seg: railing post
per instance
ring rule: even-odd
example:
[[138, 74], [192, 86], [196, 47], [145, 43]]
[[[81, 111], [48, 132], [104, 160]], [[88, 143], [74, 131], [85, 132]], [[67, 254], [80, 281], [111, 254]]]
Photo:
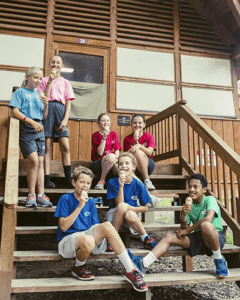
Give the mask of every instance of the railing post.
[[18, 196], [18, 171], [19, 165], [18, 161], [19, 157], [19, 121], [11, 117], [10, 122], [9, 138], [8, 145], [7, 166], [5, 184], [3, 214], [2, 226], [1, 247], [0, 274], [0, 290], [1, 300], [7, 300], [11, 299], [11, 286], [13, 267], [13, 259], [15, 236], [15, 231], [17, 214]]
[[187, 133], [187, 124], [183, 118], [178, 114], [178, 143], [180, 155], [179, 156], [179, 164], [181, 165], [182, 169], [182, 175], [187, 175], [187, 173], [185, 169], [183, 167], [181, 158], [184, 157], [188, 162], [188, 149], [187, 144], [188, 146]]

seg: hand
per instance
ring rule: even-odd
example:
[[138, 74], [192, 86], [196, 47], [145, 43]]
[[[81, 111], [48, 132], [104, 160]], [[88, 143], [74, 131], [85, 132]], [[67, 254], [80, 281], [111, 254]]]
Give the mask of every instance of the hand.
[[49, 101], [48, 97], [44, 96], [39, 98], [41, 99], [40, 100], [46, 105], [48, 105], [48, 101]]
[[43, 130], [43, 126], [39, 123], [35, 121], [34, 120], [32, 124], [31, 124], [36, 131], [38, 132], [42, 132]]
[[121, 174], [119, 177], [118, 182], [119, 180], [119, 187], [123, 187], [125, 182], [126, 182], [126, 174], [124, 171], [125, 174]]
[[103, 138], [106, 139], [109, 133], [110, 133], [109, 128], [105, 130], [104, 130], [103, 134]]
[[139, 149], [140, 149], [141, 145], [140, 144], [136, 144], [134, 145], [133, 145], [131, 149], [129, 150], [130, 154], [131, 152], [134, 156]]
[[186, 216], [189, 211], [190, 213], [192, 206], [193, 205], [189, 205], [185, 203], [182, 208], [182, 214]]
[[83, 208], [88, 201], [88, 196], [87, 192], [83, 191], [82, 190], [81, 195], [79, 201], [79, 202], [78, 206], [82, 208]]
[[135, 143], [138, 143], [139, 139], [139, 132], [140, 131], [136, 130], [133, 136]]
[[67, 121], [64, 119], [63, 119], [58, 129], [58, 131], [59, 131], [63, 132], [65, 129], [67, 125]]
[[55, 78], [56, 80], [57, 74], [55, 72], [51, 72], [49, 75], [49, 80], [47, 80], [51, 83]]
[[179, 229], [181, 230], [177, 230], [176, 233], [177, 237], [180, 239], [181, 239], [185, 236], [188, 235], [188, 231], [185, 229]]

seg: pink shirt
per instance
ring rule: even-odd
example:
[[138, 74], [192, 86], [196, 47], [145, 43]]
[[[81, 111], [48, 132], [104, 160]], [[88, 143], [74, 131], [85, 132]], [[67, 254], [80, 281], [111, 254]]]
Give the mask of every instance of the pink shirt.
[[[74, 100], [75, 98], [75, 96], [70, 82], [64, 78], [62, 77], [58, 79], [54, 79], [51, 85], [51, 88], [49, 97], [49, 101], [54, 101], [52, 100], [58, 101], [65, 105], [66, 101], [69, 100]], [[37, 90], [37, 92], [44, 92], [44, 91], [46, 88], [49, 77], [50, 76], [42, 78], [41, 84]]]
[[[149, 133], [143, 132], [143, 134], [139, 139], [139, 143], [147, 148], [151, 147], [155, 149], [156, 149], [155, 140], [154, 141], [154, 136]], [[133, 136], [135, 134], [130, 134], [124, 138], [123, 145], [124, 151], [127, 152], [135, 143]], [[150, 158], [154, 157], [151, 154]]]
[[106, 140], [104, 152], [102, 156], [100, 156], [97, 154], [97, 150], [100, 145], [103, 135], [98, 132], [93, 133], [92, 138], [92, 147], [91, 160], [94, 161], [100, 159], [100, 158], [105, 156], [110, 153], [115, 153], [115, 151], [120, 150], [121, 150], [121, 146], [119, 141], [117, 133], [114, 131], [110, 131], [110, 132], [107, 137]]

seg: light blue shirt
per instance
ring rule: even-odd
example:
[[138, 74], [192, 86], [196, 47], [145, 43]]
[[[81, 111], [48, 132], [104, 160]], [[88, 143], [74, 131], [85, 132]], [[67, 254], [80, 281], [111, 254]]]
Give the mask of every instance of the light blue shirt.
[[42, 120], [43, 118], [44, 103], [40, 100], [39, 94], [35, 91], [24, 87], [16, 90], [13, 95], [9, 105], [10, 108], [14, 107], [19, 108], [20, 112], [24, 114], [26, 116], [32, 119], [35, 119]]

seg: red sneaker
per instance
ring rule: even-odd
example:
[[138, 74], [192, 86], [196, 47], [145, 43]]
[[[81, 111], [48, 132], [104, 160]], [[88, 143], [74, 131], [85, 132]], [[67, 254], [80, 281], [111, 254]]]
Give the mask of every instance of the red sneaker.
[[73, 276], [79, 279], [80, 280], [92, 280], [94, 279], [94, 275], [88, 270], [86, 265], [81, 266], [76, 267], [74, 267], [71, 273], [72, 275]]
[[139, 292], [146, 292], [148, 290], [148, 286], [147, 285], [141, 276], [138, 272], [138, 271], [133, 269], [132, 272], [125, 272], [125, 276], [124, 276], [127, 281], [131, 283], [134, 289]]

